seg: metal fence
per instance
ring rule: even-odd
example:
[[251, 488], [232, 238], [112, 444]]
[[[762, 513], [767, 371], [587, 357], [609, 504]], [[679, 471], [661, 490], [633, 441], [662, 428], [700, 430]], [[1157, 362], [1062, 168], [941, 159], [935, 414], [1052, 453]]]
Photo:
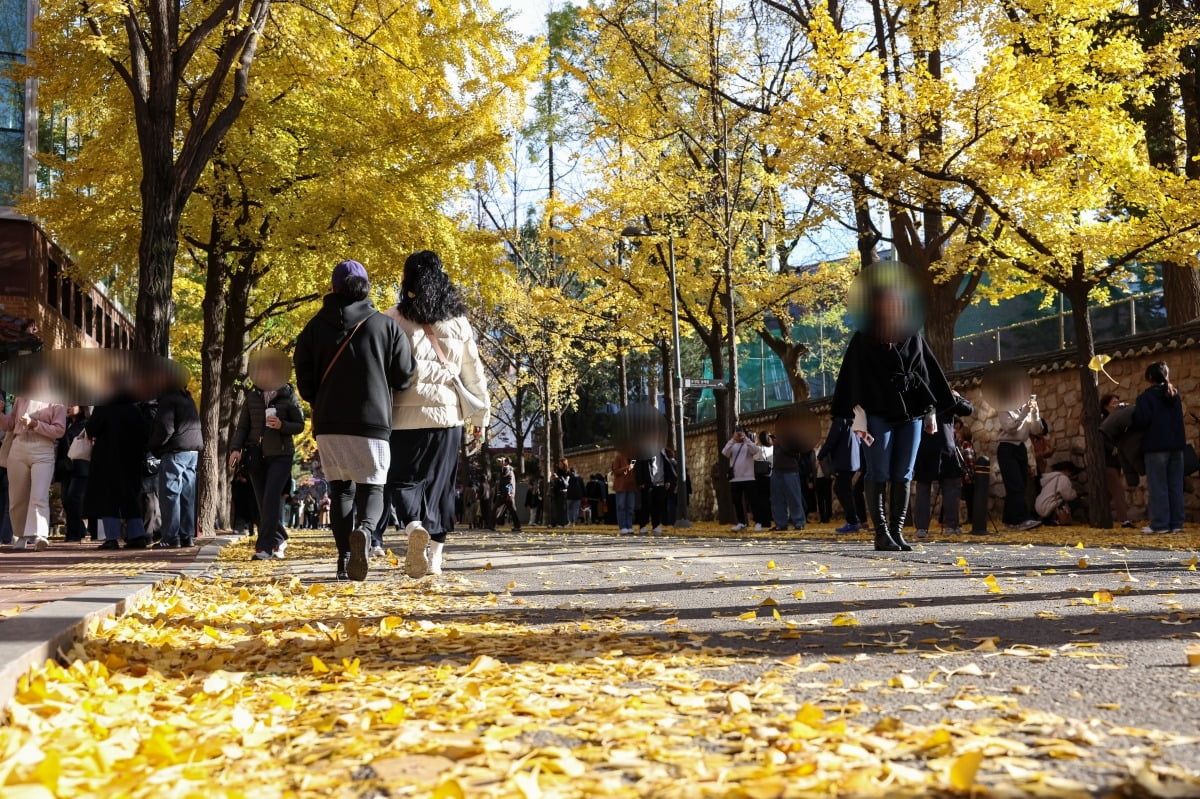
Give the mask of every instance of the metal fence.
[[[1058, 311], [1043, 317], [954, 338], [954, 368], [960, 371], [1007, 359], [1046, 354], [1069, 349], [1075, 346], [1075, 337], [1070, 310]], [[1089, 309], [1095, 341], [1104, 342], [1148, 332], [1166, 327], [1166, 314], [1161, 291], [1133, 295]]]

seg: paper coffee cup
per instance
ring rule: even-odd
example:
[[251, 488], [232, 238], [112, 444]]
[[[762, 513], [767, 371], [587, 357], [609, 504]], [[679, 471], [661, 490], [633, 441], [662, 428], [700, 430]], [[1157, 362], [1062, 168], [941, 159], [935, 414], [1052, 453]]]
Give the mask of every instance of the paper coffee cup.
[[277, 409], [272, 407], [265, 408], [265, 413], [268, 418], [275, 417], [277, 416]]

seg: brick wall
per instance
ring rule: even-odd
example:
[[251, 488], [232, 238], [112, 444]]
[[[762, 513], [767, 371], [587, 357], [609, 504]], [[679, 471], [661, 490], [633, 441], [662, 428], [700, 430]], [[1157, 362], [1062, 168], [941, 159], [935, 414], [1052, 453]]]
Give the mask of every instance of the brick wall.
[[[1200, 414], [1200, 323], [1123, 340], [1097, 347], [1099, 352], [1113, 356], [1106, 370], [1119, 382], [1117, 386], [1101, 375], [1099, 393], [1117, 392], [1123, 400], [1131, 403], [1146, 386], [1142, 375], [1148, 363], [1162, 359], [1171, 366], [1172, 378], [1184, 397], [1185, 410]], [[1069, 459], [1087, 467], [1081, 417], [1082, 409], [1078, 368], [1066, 353], [1011, 362], [1028, 368], [1043, 416], [1051, 426], [1051, 438], [1056, 448], [1050, 461]], [[691, 427], [687, 435], [688, 465], [694, 488], [690, 516], [698, 521], [716, 519], [716, 497], [711, 472], [719, 453], [714, 424]], [[995, 464], [994, 454], [998, 429], [998, 412], [984, 400], [979, 385], [984, 369], [952, 374], [952, 384], [975, 405], [976, 414], [965, 421], [973, 433], [977, 453], [993, 457], [992, 512], [998, 517], [1004, 493]], [[568, 455], [581, 474], [608, 473], [614, 451], [607, 444], [572, 450]], [[1200, 519], [1200, 493], [1196, 489], [1196, 478], [1189, 478], [1185, 501], [1189, 520]], [[1145, 489], [1141, 486], [1129, 492], [1131, 514], [1137, 519], [1145, 519]], [[828, 421], [828, 402], [820, 401], [801, 405], [821, 421], [823, 437]], [[741, 420], [750, 427], [768, 426], [779, 410], [748, 415]], [[1187, 415], [1188, 440], [1200, 448], [1200, 427]]]

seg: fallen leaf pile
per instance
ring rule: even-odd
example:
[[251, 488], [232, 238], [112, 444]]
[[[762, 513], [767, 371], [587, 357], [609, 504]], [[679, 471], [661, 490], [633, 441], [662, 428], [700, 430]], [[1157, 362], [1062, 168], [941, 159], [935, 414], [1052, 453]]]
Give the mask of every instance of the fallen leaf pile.
[[[652, 634], [610, 612], [577, 622], [539, 623], [523, 613], [521, 597], [482, 591], [467, 573], [413, 582], [387, 566], [382, 579], [360, 584], [324, 583], [283, 576], [291, 562], [228, 566], [224, 577], [163, 582], [122, 618], [99, 620], [71, 653], [69, 667], [50, 663], [22, 681], [0, 732], [0, 794], [6, 799], [95, 796], [148, 798], [369, 797], [752, 797], [1094, 796], [1199, 796], [1200, 779], [1171, 764], [1170, 748], [1182, 739], [1159, 731], [1084, 722], [1020, 706], [1023, 690], [986, 686], [990, 674], [976, 662], [898, 675], [886, 683], [810, 682], [823, 663], [819, 652], [768, 657], [715, 645], [669, 618]], [[912, 724], [896, 716], [874, 717], [858, 698], [875, 690], [912, 694], [917, 710], [938, 712], [943, 720]], [[741, 615], [743, 622], [779, 623], [778, 603], [772, 599]], [[296, 541], [291, 553], [329, 560], [327, 543]], [[975, 658], [1015, 656], [986, 639], [969, 646]], [[834, 627], [858, 626], [854, 612], [827, 620]], [[1004, 589], [991, 574], [979, 583], [985, 592]]]

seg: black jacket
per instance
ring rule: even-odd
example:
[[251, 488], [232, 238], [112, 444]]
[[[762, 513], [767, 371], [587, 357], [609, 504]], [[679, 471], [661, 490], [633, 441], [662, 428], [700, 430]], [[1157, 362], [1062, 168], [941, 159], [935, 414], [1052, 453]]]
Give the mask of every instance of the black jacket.
[[128, 397], [118, 397], [108, 404], [96, 406], [86, 425], [87, 434], [94, 439], [89, 475], [84, 500], [84, 516], [91, 518], [113, 517], [125, 519], [142, 517], [141, 494], [147, 442], [147, 425], [141, 409]]
[[[416, 365], [407, 336], [394, 320], [378, 312], [369, 299], [355, 301], [338, 294], [325, 295], [322, 309], [310, 320], [297, 339], [294, 355], [296, 386], [301, 397], [312, 405], [314, 435], [337, 434], [389, 440], [392, 428], [393, 392], [408, 389], [416, 372]], [[333, 366], [327, 380], [322, 381], [324, 373], [342, 344], [360, 322], [360, 327]]]
[[1143, 453], [1184, 450], [1187, 444], [1181, 396], [1177, 393], [1173, 396], [1169, 395], [1165, 386], [1155, 385], [1142, 392], [1137, 399], [1132, 421], [1133, 428], [1142, 432], [1141, 446]]
[[945, 479], [961, 478], [963, 474], [963, 463], [955, 440], [953, 424], [955, 418], [972, 415], [974, 411], [973, 405], [966, 398], [956, 397], [954, 407], [937, 413], [938, 430], [931, 434], [922, 432], [914, 473], [917, 482], [930, 483]]
[[832, 410], [834, 418], [852, 418], [854, 406], [861, 405], [868, 415], [882, 416], [888, 422], [908, 421], [922, 417], [929, 409], [944, 410], [953, 407], [954, 401], [950, 386], [940, 366], [920, 334], [911, 336], [893, 347], [861, 332], [856, 332], [849, 343], [835, 388]]
[[[264, 401], [264, 391], [256, 388], [247, 390], [230, 448], [241, 451], [249, 444], [259, 444], [264, 458], [292, 455], [294, 451], [293, 437], [304, 431], [304, 417], [292, 385], [285, 385], [278, 390], [268, 406]], [[282, 427], [273, 429], [266, 426], [266, 407], [275, 408]]]
[[861, 449], [861, 442], [852, 430], [852, 419], [835, 417], [823, 445], [818, 454], [818, 460], [831, 459], [833, 472], [858, 472], [862, 468]]
[[204, 448], [199, 413], [194, 401], [186, 389], [167, 393], [158, 398], [158, 408], [148, 446], [149, 451], [159, 457], [169, 454], [192, 451], [199, 452]]
[[635, 462], [634, 471], [639, 488], [646, 489], [652, 487], [651, 462], [656, 458], [661, 459], [663, 471], [663, 486], [675, 486], [678, 481], [678, 473], [676, 463], [662, 451], [649, 458], [640, 459]]

